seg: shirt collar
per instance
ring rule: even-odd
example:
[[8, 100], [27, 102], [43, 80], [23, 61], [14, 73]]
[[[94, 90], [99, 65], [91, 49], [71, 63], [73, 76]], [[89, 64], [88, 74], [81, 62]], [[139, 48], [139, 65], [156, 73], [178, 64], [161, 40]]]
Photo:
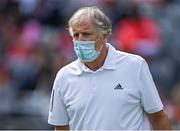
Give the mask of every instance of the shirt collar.
[[[113, 46], [108, 43], [107, 42], [108, 49], [108, 53], [104, 63], [102, 67], [96, 71], [97, 73], [97, 71], [105, 69], [114, 70], [116, 66], [117, 54], [116, 50]], [[88, 68], [78, 59], [77, 58], [78, 68], [78, 72], [79, 76], [82, 72], [94, 72]]]
[[116, 50], [113, 46], [108, 43], [107, 42], [108, 49], [108, 53], [104, 63], [102, 67], [104, 69], [115, 69], [116, 63], [117, 58], [116, 60], [117, 57], [117, 53]]

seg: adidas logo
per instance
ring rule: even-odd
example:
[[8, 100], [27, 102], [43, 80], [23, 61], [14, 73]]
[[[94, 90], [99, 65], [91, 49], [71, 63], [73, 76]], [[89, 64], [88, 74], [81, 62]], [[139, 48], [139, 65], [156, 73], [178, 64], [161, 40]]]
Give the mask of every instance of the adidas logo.
[[116, 90], [117, 89], [123, 89], [121, 85], [122, 84], [118, 84], [114, 89]]

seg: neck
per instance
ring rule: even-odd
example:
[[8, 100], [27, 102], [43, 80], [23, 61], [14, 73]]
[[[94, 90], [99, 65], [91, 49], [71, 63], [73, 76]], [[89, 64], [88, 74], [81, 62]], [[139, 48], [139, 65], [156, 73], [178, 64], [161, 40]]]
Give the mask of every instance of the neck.
[[102, 51], [100, 55], [97, 59], [92, 62], [85, 62], [84, 64], [90, 69], [94, 71], [98, 70], [99, 68], [103, 66], [104, 63], [107, 56], [108, 50], [108, 46], [105, 44], [103, 47]]

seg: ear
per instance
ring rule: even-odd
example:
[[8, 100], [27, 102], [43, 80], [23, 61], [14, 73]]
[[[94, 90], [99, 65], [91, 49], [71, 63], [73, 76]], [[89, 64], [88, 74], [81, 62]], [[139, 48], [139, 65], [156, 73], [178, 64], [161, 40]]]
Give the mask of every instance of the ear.
[[110, 35], [104, 34], [102, 36], [104, 42], [106, 43], [108, 39], [108, 36]]
[[103, 39], [107, 39], [108, 37], [108, 35], [107, 34], [103, 34]]

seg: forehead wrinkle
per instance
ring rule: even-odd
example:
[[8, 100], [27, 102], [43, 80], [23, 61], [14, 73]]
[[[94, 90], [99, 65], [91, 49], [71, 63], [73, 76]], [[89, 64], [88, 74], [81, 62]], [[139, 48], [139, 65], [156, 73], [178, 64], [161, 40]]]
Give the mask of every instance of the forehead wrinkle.
[[73, 26], [72, 29], [73, 32], [94, 32], [93, 28], [94, 30], [94, 27], [93, 26], [89, 24], [89, 26], [87, 23], [87, 26], [85, 25], [78, 24], [78, 25]]
[[77, 32], [81, 33], [88, 32], [88, 33], [93, 32], [92, 30], [88, 29], [72, 29], [73, 33], [77, 33]]

